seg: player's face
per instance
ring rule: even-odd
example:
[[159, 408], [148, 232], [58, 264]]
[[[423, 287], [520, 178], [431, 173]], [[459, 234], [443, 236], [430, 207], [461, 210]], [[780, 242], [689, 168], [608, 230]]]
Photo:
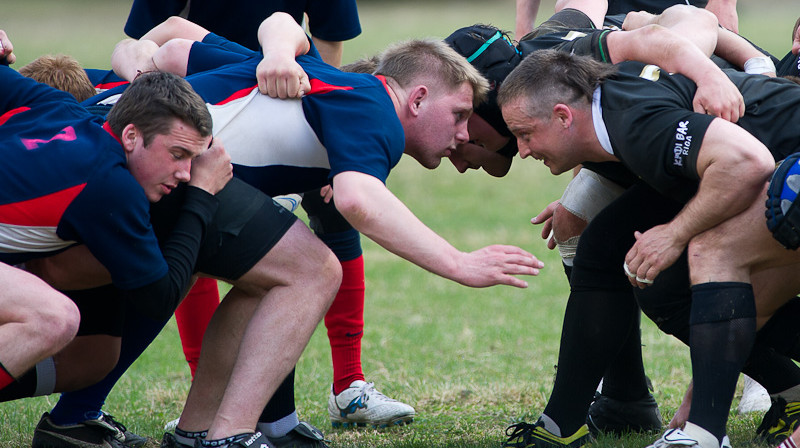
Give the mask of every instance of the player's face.
[[527, 113], [528, 107], [525, 99], [518, 99], [507, 104], [502, 108], [503, 116], [510, 130], [517, 139], [519, 154], [521, 158], [532, 157], [537, 160], [541, 160], [550, 170], [552, 174], [557, 175], [569, 170], [580, 164], [581, 160], [576, 160], [564, 133], [564, 128], [556, 118], [554, 114], [547, 118], [541, 119], [532, 117]]
[[800, 52], [800, 26], [798, 26], [795, 30], [793, 37], [792, 47], [791, 52], [796, 55]]
[[418, 125], [414, 127], [413, 136], [408, 136], [413, 141], [412, 145], [417, 148], [412, 155], [424, 166], [431, 169], [438, 167], [443, 157], [449, 157], [458, 144], [466, 143], [469, 139], [467, 123], [472, 111], [473, 91], [471, 85], [465, 82], [461, 87], [452, 92], [433, 93], [421, 104], [417, 121]]
[[504, 162], [508, 158], [495, 153], [509, 143], [510, 138], [504, 136], [499, 133], [488, 123], [484, 119], [474, 113], [468, 120], [468, 131], [470, 138], [468, 142], [457, 145], [455, 151], [451, 151], [450, 160], [459, 172], [463, 173], [470, 169], [480, 169], [482, 166], [488, 170], [491, 164]]
[[135, 179], [139, 182], [151, 202], [156, 202], [169, 193], [181, 182], [188, 182], [190, 179], [191, 163], [193, 159], [203, 153], [209, 145], [211, 137], [203, 137], [195, 129], [179, 120], [175, 119], [169, 134], [156, 135], [148, 145], [144, 146], [144, 139], [135, 127], [132, 131], [137, 133], [129, 144], [123, 135], [123, 140], [128, 151], [128, 166]]

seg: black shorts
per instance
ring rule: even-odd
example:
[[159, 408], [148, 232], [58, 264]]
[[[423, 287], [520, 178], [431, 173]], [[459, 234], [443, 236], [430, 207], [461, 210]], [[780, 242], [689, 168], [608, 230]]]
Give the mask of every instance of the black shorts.
[[[263, 193], [235, 177], [216, 195], [219, 200], [219, 206], [212, 222], [209, 226], [198, 257], [195, 272], [201, 273], [229, 280], [236, 280], [251, 269], [279, 241], [298, 218]], [[185, 190], [184, 186], [151, 206], [151, 222], [160, 241], [165, 240], [176, 221]]]
[[124, 303], [118, 289], [112, 285], [107, 285], [85, 290], [60, 291], [66, 295], [77, 305], [81, 316], [77, 336], [95, 335], [100, 334], [121, 337], [124, 321]]

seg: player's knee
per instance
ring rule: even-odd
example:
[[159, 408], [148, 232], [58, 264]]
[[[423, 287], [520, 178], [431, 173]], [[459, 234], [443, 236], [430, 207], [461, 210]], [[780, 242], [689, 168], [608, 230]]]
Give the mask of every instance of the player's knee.
[[586, 220], [578, 216], [559, 204], [554, 211], [553, 220], [553, 235], [557, 242], [567, 241], [575, 237], [579, 237], [588, 224]]
[[35, 327], [34, 331], [42, 341], [43, 345], [48, 347], [59, 348], [63, 347], [73, 339], [77, 333], [80, 321], [80, 313], [76, 305], [70, 300], [54, 291], [53, 299], [49, 301], [48, 306], [38, 308], [29, 317], [30, 321]]
[[302, 287], [310, 293], [310, 297], [319, 298], [319, 303], [327, 309], [335, 296], [341, 283], [342, 275], [342, 269], [341, 264], [335, 254], [316, 237], [311, 236], [310, 240], [306, 241], [302, 249], [296, 251], [297, 254], [303, 254], [294, 260], [296, 264], [293, 270], [293, 283]]
[[326, 308], [331, 304], [341, 284], [342, 278], [342, 268], [340, 262], [333, 252], [329, 250], [319, 268], [319, 271], [315, 274], [319, 276], [320, 287], [324, 292], [324, 296], [329, 298]]
[[732, 255], [730, 253], [733, 241], [729, 241], [730, 236], [717, 227], [708, 230], [692, 238], [688, 246], [688, 258], [690, 270], [697, 267], [710, 263], [720, 264], [725, 262], [726, 258]]

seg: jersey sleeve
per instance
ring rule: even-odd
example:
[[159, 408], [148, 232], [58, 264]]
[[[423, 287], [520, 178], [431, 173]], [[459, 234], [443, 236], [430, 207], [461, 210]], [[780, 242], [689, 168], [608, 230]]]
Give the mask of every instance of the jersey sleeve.
[[533, 39], [523, 41], [519, 43], [519, 47], [523, 54], [525, 56], [536, 50], [551, 49], [563, 52], [592, 57], [592, 58], [601, 62], [611, 63], [611, 58], [607, 44], [607, 36], [614, 31], [610, 30], [582, 29], [571, 29], [547, 34], [539, 36]]
[[320, 80], [312, 84], [312, 91], [303, 98], [303, 107], [308, 122], [327, 151], [331, 170], [328, 178], [345, 171], [356, 171], [371, 175], [384, 182], [390, 171], [399, 161], [404, 149], [404, 132], [383, 84], [369, 75], [357, 75], [368, 76], [374, 80], [369, 87], [362, 86], [350, 89], [339, 86], [322, 85]]
[[776, 65], [777, 76], [800, 76], [800, 55], [796, 55], [790, 52]]
[[602, 117], [615, 155], [634, 173], [661, 193], [680, 201], [686, 201], [693, 195], [699, 180], [696, 163], [705, 133], [714, 116], [695, 113], [692, 108], [693, 83], [680, 75], [671, 75], [658, 71], [657, 67], [633, 62], [627, 62], [619, 65], [618, 81], [614, 79], [608, 80], [602, 85]]
[[253, 51], [211, 33], [201, 42], [196, 42], [192, 44], [187, 67], [187, 76], [198, 73], [214, 69], [230, 64], [243, 62], [251, 58], [259, 56], [259, 53]]
[[101, 173], [87, 185], [67, 210], [59, 227], [59, 234], [64, 238], [82, 242], [109, 272], [115, 286], [122, 290], [127, 298], [147, 315], [157, 319], [166, 319], [172, 314], [188, 288], [208, 223], [212, 220], [218, 204], [214, 196], [196, 188], [189, 188], [178, 219], [165, 242], [160, 247], [150, 222], [149, 203], [141, 188], [125, 168], [119, 166]]

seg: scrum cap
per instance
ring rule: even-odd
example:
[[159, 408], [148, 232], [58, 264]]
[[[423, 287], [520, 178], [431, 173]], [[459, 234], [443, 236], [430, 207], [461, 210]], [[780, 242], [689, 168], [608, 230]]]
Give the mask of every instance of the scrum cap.
[[800, 153], [795, 153], [783, 160], [776, 169], [768, 187], [765, 216], [767, 220], [767, 227], [777, 241], [789, 250], [796, 250], [800, 245], [800, 201], [796, 201], [800, 187]]
[[512, 158], [517, 151], [516, 140], [508, 129], [503, 119], [500, 109], [497, 104], [497, 90], [510, 72], [521, 62], [522, 56], [520, 52], [504, 32], [494, 27], [486, 25], [474, 25], [456, 30], [444, 41], [463, 56], [486, 77], [490, 84], [490, 89], [485, 102], [475, 108], [475, 113], [481, 117], [503, 136], [511, 137], [510, 143], [497, 152]]

